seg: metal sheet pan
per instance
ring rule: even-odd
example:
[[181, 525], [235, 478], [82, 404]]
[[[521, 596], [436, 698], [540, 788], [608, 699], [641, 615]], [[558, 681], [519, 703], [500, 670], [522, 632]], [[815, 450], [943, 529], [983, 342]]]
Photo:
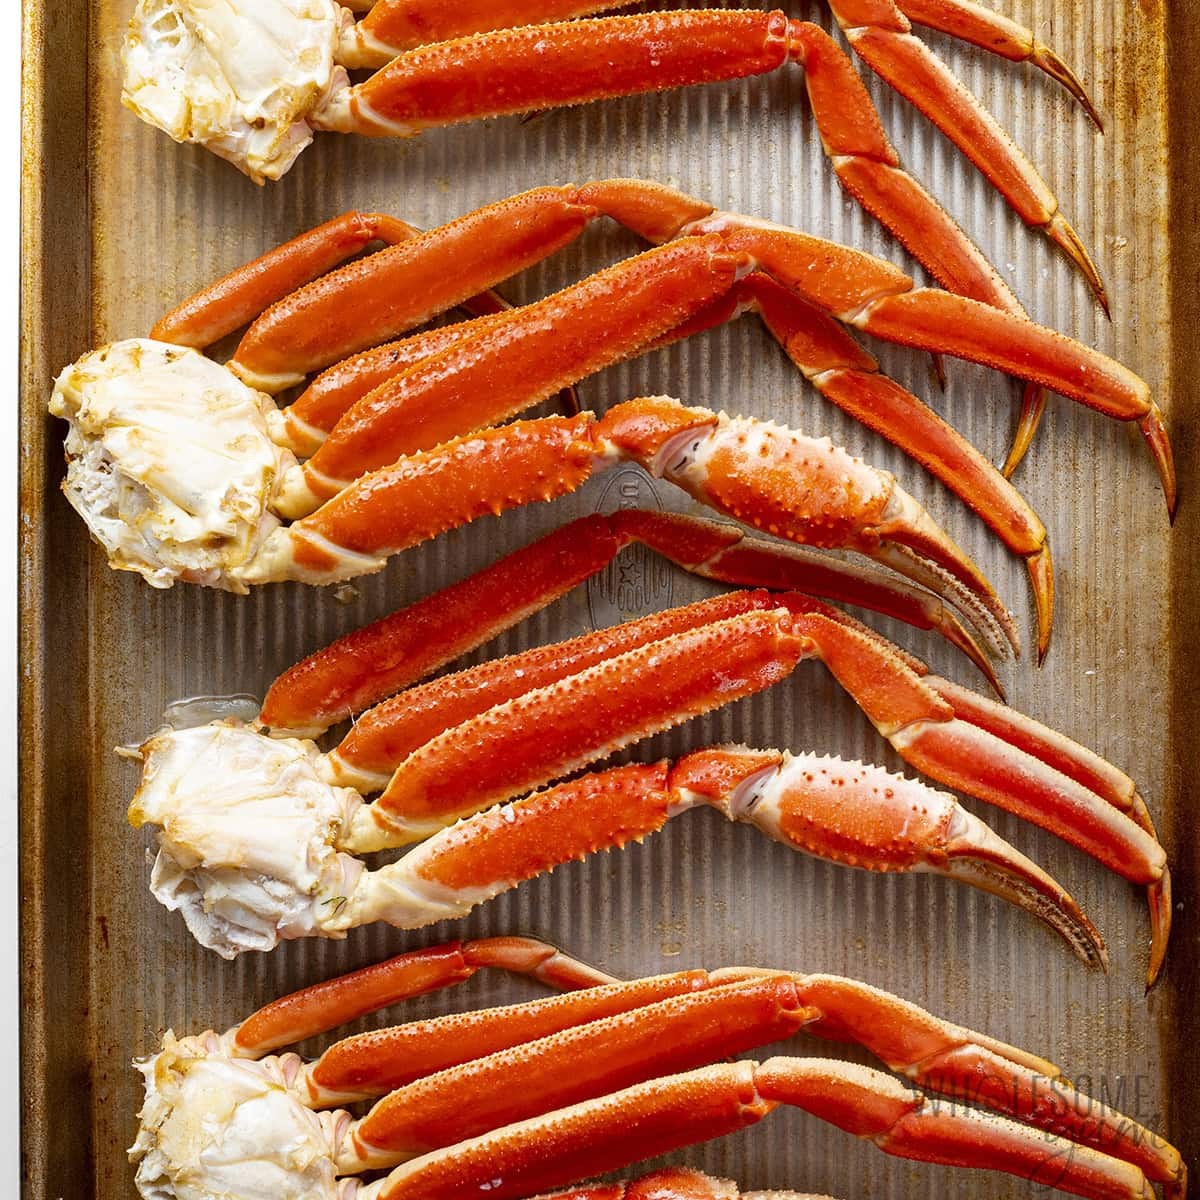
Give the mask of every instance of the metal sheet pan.
[[[292, 233], [351, 206], [386, 209], [426, 225], [533, 184], [634, 173], [905, 261], [900, 251], [843, 196], [822, 158], [798, 73], [430, 134], [403, 145], [323, 138], [283, 184], [261, 191], [203, 151], [176, 147], [119, 108], [117, 46], [131, 0], [25, 2], [23, 367], [21, 380], [23, 671], [22, 893], [24, 1185], [29, 1200], [135, 1195], [124, 1151], [134, 1134], [140, 1086], [128, 1060], [155, 1047], [161, 1031], [224, 1027], [280, 991], [399, 950], [466, 933], [529, 930], [621, 974], [738, 962], [847, 973], [906, 994], [944, 1015], [1056, 1058], [1077, 1079], [1172, 1136], [1194, 1162], [1200, 1154], [1200, 1074], [1193, 806], [1197, 505], [1191, 491], [1196, 448], [1197, 209], [1200, 21], [1191, 0], [1013, 0], [1006, 6], [1080, 67], [1109, 122], [1102, 139], [1053, 87], [1031, 73], [933, 37], [938, 49], [1038, 161], [1109, 278], [1115, 320], [1107, 325], [1063, 262], [1016, 221], [974, 172], [901, 101], [872, 80], [871, 88], [905, 160], [977, 237], [1037, 318], [1108, 350], [1147, 377], [1171, 419], [1185, 489], [1180, 522], [1169, 532], [1147, 455], [1132, 432], [1058, 401], [1018, 481], [1046, 521], [1057, 557], [1060, 603], [1053, 653], [1042, 671], [1026, 661], [1004, 672], [1012, 702], [1119, 762], [1140, 781], [1177, 870], [1178, 927], [1165, 983], [1143, 999], [1144, 907], [1137, 893], [1050, 837], [990, 810], [985, 817], [1071, 888], [1111, 942], [1113, 972], [1095, 976], [1019, 912], [937, 880], [873, 877], [802, 859], [710, 814], [692, 814], [642, 846], [569, 867], [493, 903], [466, 922], [413, 933], [361, 929], [343, 943], [294, 944], [229, 965], [200, 950], [147, 893], [146, 839], [124, 823], [137, 772], [112, 750], [151, 731], [168, 701], [193, 693], [259, 692], [284, 665], [341, 631], [450, 581], [560, 523], [626, 496], [682, 508], [681, 495], [618, 476], [556, 504], [481, 523], [404, 556], [342, 604], [331, 594], [281, 585], [244, 599], [182, 587], [163, 594], [109, 570], [59, 493], [61, 432], [44, 411], [54, 372], [91, 345], [145, 331], [158, 313], [194, 287]], [[748, 320], [586, 382], [581, 397], [593, 407], [652, 390], [823, 431], [896, 473], [978, 557], [1030, 630], [1022, 571], [951, 498], [878, 440], [815, 399], [756, 324]], [[848, 1196], [1027, 1195], [1010, 1181], [897, 1162], [795, 1113], [777, 1113], [759, 1128], [679, 1157], [752, 1186], [802, 1187]], [[852, 704], [814, 664], [784, 686], [639, 749], [643, 757], [719, 740], [824, 750], [899, 765]], [[995, 457], [1005, 448], [1016, 394], [1010, 382], [956, 363], [941, 397], [922, 358], [883, 347], [879, 357]], [[598, 581], [488, 648], [506, 652], [628, 614], [630, 592]], [[516, 301], [542, 294], [634, 248], [614, 227], [601, 227], [506, 289]], [[638, 559], [625, 568], [655, 606], [700, 594], [696, 582]], [[412, 1006], [421, 1012], [529, 993], [520, 983], [490, 977]], [[885, 631], [954, 676], [972, 683], [968, 666], [925, 637], [891, 626]], [[831, 24], [820, 4], [799, 2], [792, 14]]]

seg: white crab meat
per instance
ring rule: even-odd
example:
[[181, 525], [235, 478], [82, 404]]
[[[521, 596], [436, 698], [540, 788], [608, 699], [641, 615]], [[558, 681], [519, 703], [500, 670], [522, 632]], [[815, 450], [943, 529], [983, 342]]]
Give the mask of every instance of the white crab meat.
[[140, 1194], [150, 1200], [336, 1200], [340, 1191], [335, 1175], [333, 1152], [345, 1114], [317, 1114], [301, 1104], [287, 1087], [298, 1061], [293, 1055], [256, 1061], [228, 1057], [215, 1033], [177, 1040], [168, 1032], [161, 1052], [136, 1064], [145, 1077], [146, 1096], [137, 1139], [129, 1154], [137, 1165], [136, 1182]]
[[151, 876], [152, 893], [169, 909], [181, 911], [188, 928], [200, 943], [229, 959], [247, 949], [270, 950], [282, 939], [317, 935], [336, 936], [342, 931], [338, 917], [364, 870], [358, 859], [335, 848], [338, 835], [362, 801], [355, 790], [329, 785], [320, 774], [320, 755], [314, 743], [297, 739], [272, 739], [235, 723], [215, 723], [184, 730], [162, 729], [142, 746], [143, 777], [128, 814], [135, 827], [149, 822], [159, 827], [159, 845]]
[[248, 587], [239, 574], [280, 523], [271, 508], [278, 479], [296, 460], [270, 437], [269, 422], [277, 409], [269, 397], [246, 386], [224, 367], [191, 349], [145, 339], [128, 339], [94, 350], [63, 370], [56, 382], [49, 412], [68, 421], [66, 496], [107, 551], [112, 567], [138, 572], [156, 587], [170, 587], [177, 579], [244, 593]]
[[144, 120], [168, 133], [175, 141], [201, 144], [238, 167], [257, 183], [282, 177], [313, 137], [308, 118], [332, 92], [349, 84], [344, 70], [335, 63], [335, 51], [344, 23], [351, 17], [333, 0], [139, 0], [124, 42], [124, 103]]
[[225, 721], [179, 730], [166, 726], [142, 745], [143, 776], [128, 813], [132, 825], [157, 825], [160, 838], [151, 873], [151, 891], [167, 909], [181, 912], [191, 933], [203, 945], [229, 959], [246, 950], [271, 950], [282, 940], [311, 936], [342, 937], [349, 928], [382, 920], [406, 930], [464, 916], [478, 905], [517, 882], [492, 879], [475, 888], [448, 888], [428, 866], [456, 836], [456, 827], [445, 829], [396, 861], [369, 872], [358, 858], [340, 847], [351, 843], [356, 816], [367, 808], [357, 790], [329, 783], [330, 769], [312, 741], [268, 737], [239, 722]]

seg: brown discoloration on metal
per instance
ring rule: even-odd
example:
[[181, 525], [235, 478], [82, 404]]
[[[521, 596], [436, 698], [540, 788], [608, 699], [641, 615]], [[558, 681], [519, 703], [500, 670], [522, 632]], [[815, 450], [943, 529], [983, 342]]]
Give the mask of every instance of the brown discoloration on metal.
[[[1176, 1098], [1174, 1122], [1182, 1145], [1189, 1149], [1193, 1166], [1200, 1149], [1200, 1041], [1197, 1037], [1200, 988], [1200, 850], [1195, 803], [1197, 760], [1194, 713], [1200, 690], [1200, 653], [1197, 649], [1197, 630], [1200, 624], [1200, 505], [1194, 491], [1180, 510], [1173, 533], [1179, 548], [1172, 558], [1169, 692], [1174, 702], [1166, 733], [1170, 756], [1170, 834], [1174, 852], [1177, 936], [1169, 978], [1174, 1029], [1164, 1037], [1172, 1067], [1171, 1092]], [[1170, 274], [1173, 337], [1170, 350], [1171, 366], [1188, 403], [1175, 406], [1173, 433], [1179, 462], [1200, 463], [1200, 406], [1196, 402], [1197, 330], [1200, 326], [1200, 139], [1200, 88], [1195, 84], [1200, 56], [1200, 16], [1191, 0], [1171, 0], [1168, 67], [1172, 74], [1169, 95], [1169, 143], [1172, 249]]]
[[[59, 494], [62, 432], [43, 413], [54, 372], [99, 340], [140, 333], [191, 289], [314, 222], [353, 207], [384, 209], [426, 226], [526, 186], [632, 173], [904, 260], [884, 236], [857, 216], [830, 181], [795, 75], [428, 135], [404, 146], [328, 137], [306, 152], [284, 184], [259, 190], [203, 151], [174, 146], [119, 108], [116, 46], [132, 0], [54, 5], [25, 3], [25, 254], [22, 380], [22, 897], [24, 1178], [28, 1200], [135, 1195], [123, 1148], [133, 1139], [140, 1086], [127, 1060], [153, 1049], [162, 1030], [225, 1026], [279, 992], [444, 936], [529, 929], [619, 974], [735, 962], [854, 974], [1058, 1060], [1072, 1075], [1138, 1099], [1140, 1119], [1161, 1119], [1193, 1163], [1200, 1158], [1200, 972], [1195, 902], [1200, 856], [1193, 830], [1194, 697], [1200, 693], [1198, 543], [1200, 520], [1190, 469], [1200, 451], [1193, 348], [1200, 317], [1199, 19], [1191, 0], [1006, 0], [1005, 7], [1061, 50], [1093, 87], [1110, 129], [1105, 138], [1036, 74], [937, 42], [1041, 165], [1108, 275], [1116, 320], [1105, 326], [1077, 282], [898, 101], [871, 85], [908, 164], [979, 238], [1037, 316], [1116, 354], [1147, 377], [1170, 418], [1185, 487], [1177, 528], [1169, 534], [1145, 451], [1132, 433], [1057, 401], [1018, 482], [1047, 523], [1060, 569], [1058, 627], [1047, 667], [1013, 666], [1004, 678], [1015, 704], [1105, 752], [1141, 782], [1175, 863], [1180, 910], [1166, 981], [1148, 1001], [1140, 995], [1146, 925], [1140, 896], [1049, 837], [988, 811], [986, 819], [1065, 883], [1105, 933], [1115, 954], [1111, 976], [1088, 975], [1047, 933], [991, 900], [931, 879], [882, 879], [800, 859], [711, 813], [675, 822], [644, 846], [565, 869], [487, 906], [468, 921], [413, 934], [363, 929], [342, 944], [294, 945], [231, 966], [200, 950], [146, 892], [145, 838], [124, 821], [137, 770], [111, 750], [148, 733], [168, 700], [195, 693], [256, 692], [298, 656], [598, 505], [603, 484], [566, 501], [481, 523], [400, 558], [341, 606], [331, 593], [279, 586], [245, 598], [181, 589], [162, 594], [108, 570]], [[1021, 569], [915, 468], [810, 396], [764, 334], [748, 321], [586, 384], [586, 406], [662, 391], [827, 434], [896, 474], [975, 555], [1030, 629]], [[897, 1163], [791, 1114], [686, 1159], [744, 1184], [901, 1198], [914, 1188], [985, 1198], [1025, 1194], [1007, 1181]], [[647, 745], [641, 759], [720, 741], [812, 748], [898, 765], [855, 708], [815, 664], [775, 691]], [[871, 344], [882, 360], [996, 458], [1003, 452], [1015, 389], [985, 372], [951, 363], [945, 397], [930, 388], [924, 358]], [[542, 295], [635, 248], [630, 237], [598, 224], [578, 244], [512, 286], [514, 300]], [[501, 653], [580, 631], [590, 620], [585, 588], [486, 649]], [[413, 1013], [534, 994], [528, 985], [480, 977], [454, 994], [418, 1001]], [[977, 683], [937, 642], [888, 626], [887, 632], [955, 678]], [[675, 574], [673, 600], [684, 603], [702, 590]]]

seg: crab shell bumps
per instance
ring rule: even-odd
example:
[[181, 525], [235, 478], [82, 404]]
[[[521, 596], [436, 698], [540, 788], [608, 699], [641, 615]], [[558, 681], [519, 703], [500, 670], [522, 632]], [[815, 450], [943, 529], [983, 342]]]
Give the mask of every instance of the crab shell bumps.
[[111, 566], [140, 573], [154, 586], [166, 588], [179, 579], [243, 593], [249, 589], [239, 573], [280, 523], [269, 507], [279, 479], [296, 460], [270, 437], [269, 424], [278, 412], [271, 399], [245, 385], [223, 367], [195, 351], [145, 339], [127, 339], [89, 353], [65, 369], [56, 381], [49, 412], [68, 421], [66, 496], [107, 551]]
[[123, 52], [125, 78], [122, 102], [144, 120], [181, 142], [199, 143], [236, 166], [258, 183], [283, 176], [313, 137], [306, 115], [316, 110], [333, 90], [348, 83], [345, 71], [336, 65], [333, 57], [343, 23], [351, 17], [331, 0], [140, 0], [129, 27]]

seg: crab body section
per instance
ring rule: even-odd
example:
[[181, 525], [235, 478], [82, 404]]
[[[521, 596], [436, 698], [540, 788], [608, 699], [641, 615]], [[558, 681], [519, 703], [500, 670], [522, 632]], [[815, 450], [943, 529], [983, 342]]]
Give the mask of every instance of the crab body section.
[[246, 386], [224, 367], [194, 350], [141, 338], [114, 343], [81, 357], [57, 377], [50, 412], [67, 420], [65, 494], [107, 553], [113, 567], [137, 572], [155, 587], [170, 587], [177, 579], [244, 593], [247, 589], [239, 574], [280, 523], [270, 507], [277, 484], [295, 460], [270, 434], [270, 424], [279, 411], [269, 397]]

